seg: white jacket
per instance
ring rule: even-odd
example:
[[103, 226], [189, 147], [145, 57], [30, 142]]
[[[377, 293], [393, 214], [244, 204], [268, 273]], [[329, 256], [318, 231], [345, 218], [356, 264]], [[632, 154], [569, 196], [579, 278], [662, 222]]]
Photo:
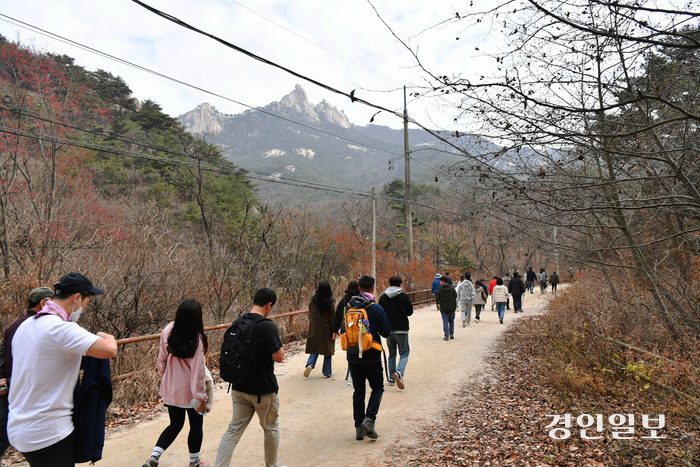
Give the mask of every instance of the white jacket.
[[494, 289], [493, 290], [493, 299], [494, 303], [505, 302], [507, 302], [508, 296], [508, 288], [503, 285], [496, 285]]

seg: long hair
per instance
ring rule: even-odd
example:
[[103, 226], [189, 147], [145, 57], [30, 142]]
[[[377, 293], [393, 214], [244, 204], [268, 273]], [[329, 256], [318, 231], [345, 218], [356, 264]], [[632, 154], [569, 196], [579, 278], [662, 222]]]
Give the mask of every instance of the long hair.
[[199, 340], [202, 340], [205, 354], [207, 352], [208, 340], [203, 330], [202, 308], [200, 303], [196, 300], [192, 299], [187, 299], [179, 305], [171, 333], [168, 338], [167, 347], [168, 352], [179, 358], [186, 359], [194, 356], [199, 344]]
[[318, 284], [316, 293], [312, 299], [316, 305], [318, 310], [327, 312], [332, 311], [332, 306], [333, 302], [332, 291], [331, 287], [328, 281], [322, 281]]
[[349, 302], [352, 297], [359, 295], [360, 291], [359, 287], [359, 283], [360, 282], [352, 280], [354, 281], [349, 282], [347, 287], [346, 289], [345, 298], [346, 302]]

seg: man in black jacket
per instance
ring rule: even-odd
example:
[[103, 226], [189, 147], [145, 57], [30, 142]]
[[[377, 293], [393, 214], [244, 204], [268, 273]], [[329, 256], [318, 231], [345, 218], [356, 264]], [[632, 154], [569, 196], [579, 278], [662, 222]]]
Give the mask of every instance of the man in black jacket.
[[[391, 333], [386, 339], [386, 344], [389, 352], [388, 363], [388, 369], [391, 376], [389, 380], [389, 386], [397, 385], [400, 390], [405, 388], [403, 377], [410, 352], [408, 339], [409, 323], [408, 317], [413, 314], [413, 305], [411, 300], [401, 287], [402, 281], [401, 276], [394, 275], [389, 278], [389, 286], [379, 299], [379, 303], [385, 311], [391, 328]], [[399, 356], [398, 369], [396, 363], [397, 347]]]
[[514, 313], [523, 312], [522, 307], [523, 296], [526, 291], [526, 287], [524, 283], [517, 272], [515, 272], [513, 277], [509, 283], [509, 291], [513, 297]]

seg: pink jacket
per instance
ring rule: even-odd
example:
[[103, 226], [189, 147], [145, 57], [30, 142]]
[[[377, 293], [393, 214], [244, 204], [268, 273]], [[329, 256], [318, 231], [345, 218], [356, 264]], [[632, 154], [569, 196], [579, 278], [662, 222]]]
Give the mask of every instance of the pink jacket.
[[183, 407], [191, 407], [192, 398], [203, 402], [207, 400], [205, 389], [205, 361], [204, 348], [201, 338], [194, 356], [188, 359], [182, 359], [169, 354], [167, 350], [167, 340], [175, 323], [171, 321], [162, 332], [160, 338], [160, 348], [157, 363], [159, 373], [162, 377], [160, 389], [160, 394], [165, 404]]

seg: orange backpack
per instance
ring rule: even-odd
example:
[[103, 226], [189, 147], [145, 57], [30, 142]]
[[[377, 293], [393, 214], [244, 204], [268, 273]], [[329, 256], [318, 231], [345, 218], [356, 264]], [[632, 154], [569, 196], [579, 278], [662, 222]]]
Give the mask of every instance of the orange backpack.
[[382, 351], [381, 342], [373, 340], [372, 334], [368, 329], [369, 324], [367, 313], [365, 308], [356, 308], [348, 304], [344, 310], [343, 331], [340, 336], [341, 348], [349, 353], [358, 354], [361, 359], [364, 351], [373, 350]]

